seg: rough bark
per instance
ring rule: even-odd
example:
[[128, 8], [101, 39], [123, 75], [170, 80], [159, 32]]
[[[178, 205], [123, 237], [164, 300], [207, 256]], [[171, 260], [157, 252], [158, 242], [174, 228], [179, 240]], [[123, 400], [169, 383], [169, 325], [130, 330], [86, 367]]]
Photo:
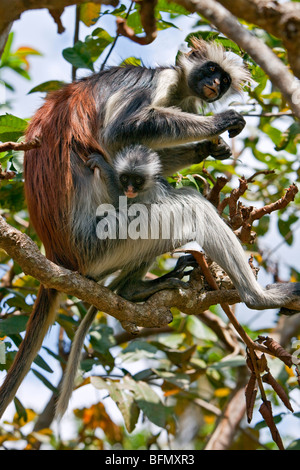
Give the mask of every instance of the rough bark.
[[241, 0], [237, 1], [227, 0], [217, 0], [221, 4], [234, 15], [260, 27], [269, 33], [282, 40], [284, 46], [287, 50], [291, 68], [296, 76], [300, 78], [300, 57], [299, 53], [300, 47], [300, 4], [295, 2], [287, 2], [281, 3], [268, 0]]
[[[1, 0], [0, 5], [0, 58], [13, 22], [18, 19], [19, 19], [22, 13], [28, 10], [47, 8], [50, 12], [54, 12], [55, 17], [55, 11], [62, 12], [65, 7], [86, 2], [86, 0], [29, 0]], [[103, 4], [117, 6], [119, 0], [93, 0], [93, 2]]]

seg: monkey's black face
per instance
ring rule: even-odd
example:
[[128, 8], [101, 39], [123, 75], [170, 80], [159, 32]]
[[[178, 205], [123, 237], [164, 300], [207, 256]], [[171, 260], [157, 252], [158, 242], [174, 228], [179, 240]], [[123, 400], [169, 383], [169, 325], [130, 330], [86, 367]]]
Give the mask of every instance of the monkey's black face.
[[212, 102], [217, 100], [221, 98], [226, 92], [229, 88], [231, 83], [231, 79], [230, 75], [223, 70], [219, 65], [212, 61], [208, 61], [200, 66], [195, 66], [191, 72], [188, 81], [188, 85], [193, 91], [198, 96], [203, 100], [207, 102]]
[[134, 198], [142, 191], [143, 191], [145, 184], [145, 179], [143, 176], [136, 174], [128, 174], [124, 173], [120, 175], [119, 179], [122, 190], [126, 196], [126, 197], [130, 198]]

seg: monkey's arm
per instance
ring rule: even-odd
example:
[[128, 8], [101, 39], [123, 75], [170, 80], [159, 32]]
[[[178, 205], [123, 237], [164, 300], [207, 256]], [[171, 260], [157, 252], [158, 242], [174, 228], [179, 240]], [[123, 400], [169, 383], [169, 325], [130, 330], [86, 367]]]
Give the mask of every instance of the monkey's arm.
[[209, 156], [211, 156], [218, 160], [223, 160], [229, 158], [232, 154], [231, 149], [227, 143], [219, 136], [218, 142], [207, 140], [197, 143], [189, 144], [171, 148], [166, 148], [158, 151], [161, 160], [163, 165], [163, 174], [168, 176], [192, 165], [200, 163]]
[[154, 149], [161, 149], [167, 147], [175, 147], [179, 145], [213, 138], [218, 136], [228, 130], [230, 138], [238, 135], [243, 129], [245, 125], [245, 120], [240, 114], [233, 110], [229, 110], [213, 116], [201, 116], [184, 112], [176, 108], [153, 107], [149, 106], [136, 113], [129, 113], [127, 109], [121, 111], [116, 118], [109, 122], [106, 128], [104, 136], [105, 142], [108, 148], [115, 151], [124, 146], [135, 143], [140, 143], [148, 146]]

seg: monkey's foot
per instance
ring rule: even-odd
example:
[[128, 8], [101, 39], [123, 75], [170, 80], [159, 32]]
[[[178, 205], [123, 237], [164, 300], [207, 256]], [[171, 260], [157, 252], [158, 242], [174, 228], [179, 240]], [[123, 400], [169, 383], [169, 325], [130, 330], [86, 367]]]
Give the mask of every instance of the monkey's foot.
[[232, 154], [231, 148], [229, 146], [220, 136], [217, 143], [211, 142], [211, 148], [210, 155], [214, 158], [218, 160], [224, 160], [230, 158]]

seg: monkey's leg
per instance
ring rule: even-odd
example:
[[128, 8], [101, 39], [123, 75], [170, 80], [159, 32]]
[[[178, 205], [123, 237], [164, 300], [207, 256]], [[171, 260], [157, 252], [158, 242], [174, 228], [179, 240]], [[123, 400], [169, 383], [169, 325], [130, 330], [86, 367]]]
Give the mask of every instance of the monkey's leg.
[[[108, 286], [111, 290], [115, 290], [117, 294], [128, 300], [135, 302], [141, 302], [146, 300], [155, 293], [165, 289], [170, 289], [187, 288], [187, 284], [180, 279], [189, 273], [184, 273], [184, 269], [187, 265], [180, 264], [169, 273], [153, 280], [143, 280], [143, 279], [152, 263], [142, 263], [139, 267], [133, 271], [124, 269], [117, 278], [113, 280], [111, 284]], [[190, 261], [188, 265], [192, 265]]]

